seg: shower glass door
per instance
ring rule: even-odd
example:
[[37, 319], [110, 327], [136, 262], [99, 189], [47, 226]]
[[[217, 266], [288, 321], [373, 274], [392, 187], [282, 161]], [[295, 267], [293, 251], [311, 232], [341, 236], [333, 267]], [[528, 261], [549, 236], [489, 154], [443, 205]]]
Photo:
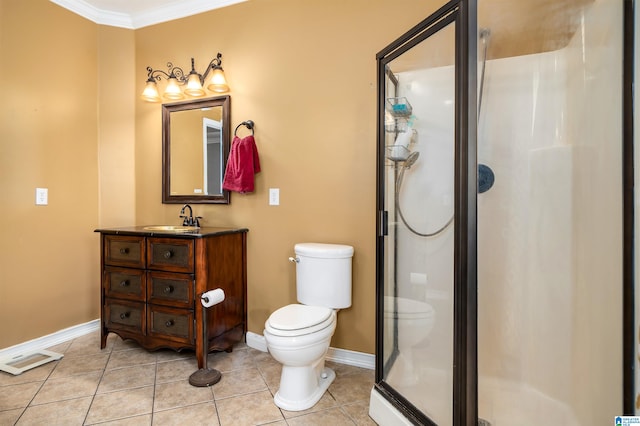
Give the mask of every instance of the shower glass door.
[[448, 4], [408, 33], [405, 39], [379, 53], [379, 107], [378, 208], [380, 213], [378, 244], [378, 344], [377, 389], [406, 410], [403, 414], [421, 424], [451, 425], [460, 421], [460, 410], [456, 411], [454, 394], [465, 392], [464, 378], [458, 375], [464, 349], [455, 340], [464, 337], [458, 332], [461, 304], [456, 302], [465, 281], [456, 270], [455, 261], [460, 259], [456, 239], [459, 235], [457, 210], [456, 187], [463, 179], [455, 169], [461, 167], [460, 148], [464, 132], [460, 131], [463, 107], [462, 73], [460, 60], [461, 12], [455, 1]]
[[490, 424], [553, 425], [614, 425], [614, 417], [622, 413], [623, 285], [623, 66], [624, 2], [617, 0], [559, 0], [551, 2], [521, 0], [510, 2], [481, 2], [478, 11], [479, 24], [483, 29], [479, 43], [479, 64], [484, 64], [483, 93], [478, 126], [478, 161], [495, 170], [495, 184], [488, 192], [478, 195], [478, 374], [479, 417]]

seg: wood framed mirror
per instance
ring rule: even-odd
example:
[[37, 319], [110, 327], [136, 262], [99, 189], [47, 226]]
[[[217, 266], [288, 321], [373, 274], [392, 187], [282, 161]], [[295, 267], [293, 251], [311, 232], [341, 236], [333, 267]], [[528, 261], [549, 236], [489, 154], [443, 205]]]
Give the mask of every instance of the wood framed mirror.
[[163, 143], [163, 203], [195, 203], [230, 204], [230, 192], [222, 189], [222, 182], [230, 147], [230, 95], [218, 97], [162, 104]]

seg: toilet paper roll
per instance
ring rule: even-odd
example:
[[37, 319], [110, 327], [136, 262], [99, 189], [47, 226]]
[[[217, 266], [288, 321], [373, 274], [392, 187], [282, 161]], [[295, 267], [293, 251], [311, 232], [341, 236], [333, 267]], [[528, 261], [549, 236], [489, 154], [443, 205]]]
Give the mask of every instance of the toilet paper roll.
[[208, 291], [202, 294], [201, 298], [201, 302], [203, 306], [207, 308], [212, 306], [221, 302], [225, 299], [225, 295], [222, 289], [218, 288], [213, 290]]

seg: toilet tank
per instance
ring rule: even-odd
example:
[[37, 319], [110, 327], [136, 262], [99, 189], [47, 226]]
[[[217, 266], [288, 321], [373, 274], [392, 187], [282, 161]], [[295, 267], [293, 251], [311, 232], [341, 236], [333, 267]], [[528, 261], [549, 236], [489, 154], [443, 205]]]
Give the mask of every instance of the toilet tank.
[[295, 251], [297, 263], [296, 270], [297, 300], [302, 304], [314, 306], [322, 306], [334, 309], [346, 308], [351, 306], [352, 282], [352, 258], [354, 251], [353, 247], [347, 245], [316, 243], [300, 243], [295, 245]]

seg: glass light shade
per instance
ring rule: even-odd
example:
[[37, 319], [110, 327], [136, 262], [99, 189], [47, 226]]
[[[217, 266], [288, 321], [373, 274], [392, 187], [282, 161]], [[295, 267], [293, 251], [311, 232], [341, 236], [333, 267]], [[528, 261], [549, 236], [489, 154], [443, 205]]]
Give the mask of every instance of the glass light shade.
[[205, 95], [206, 93], [201, 84], [200, 80], [200, 76], [196, 73], [189, 73], [187, 84], [185, 89], [185, 93], [193, 97], [200, 97]]
[[179, 100], [185, 98], [180, 88], [177, 79], [174, 77], [169, 78], [163, 95], [166, 99], [173, 100]]
[[156, 82], [152, 80], [148, 80], [141, 96], [142, 99], [148, 102], [160, 102], [161, 100], [160, 96], [158, 92]]
[[227, 84], [224, 72], [221, 68], [214, 68], [212, 72], [212, 76], [209, 85], [206, 87], [210, 90], [216, 92], [226, 92], [230, 90]]

